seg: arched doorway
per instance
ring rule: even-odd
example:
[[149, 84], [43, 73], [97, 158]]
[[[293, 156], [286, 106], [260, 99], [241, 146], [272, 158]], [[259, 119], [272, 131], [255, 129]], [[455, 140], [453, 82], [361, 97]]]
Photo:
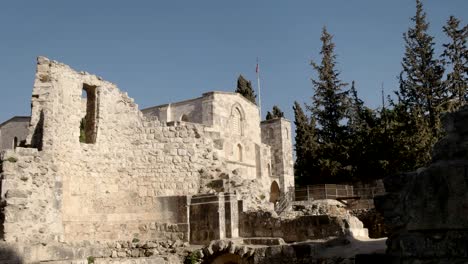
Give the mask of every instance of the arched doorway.
[[279, 200], [280, 196], [280, 189], [278, 183], [275, 181], [273, 181], [270, 188], [270, 202], [275, 203]]
[[181, 121], [185, 122], [189, 122], [189, 119], [187, 115], [185, 114], [183, 114], [180, 119]]

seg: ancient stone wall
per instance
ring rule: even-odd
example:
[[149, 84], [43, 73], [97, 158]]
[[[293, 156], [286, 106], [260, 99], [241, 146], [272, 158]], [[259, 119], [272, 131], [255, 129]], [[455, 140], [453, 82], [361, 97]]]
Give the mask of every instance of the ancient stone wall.
[[239, 220], [239, 211], [237, 198], [235, 194], [229, 193], [220, 193], [215, 195], [207, 195], [205, 194], [193, 196], [190, 203], [190, 243], [202, 245], [208, 243], [213, 240], [228, 238], [237, 238], [239, 235], [239, 230], [238, 226]]
[[152, 107], [142, 110], [145, 116], [152, 117], [156, 117], [163, 122], [179, 121], [202, 124], [206, 126], [206, 131], [213, 132], [205, 134], [216, 141], [219, 156], [226, 161], [226, 166], [229, 171], [237, 170], [246, 177], [251, 179], [267, 177], [270, 156], [269, 147], [261, 143], [260, 138], [260, 121], [258, 107], [250, 102], [240, 95], [236, 93], [222, 92], [211, 92], [204, 93], [202, 97], [170, 104]]
[[[170, 126], [144, 117], [133, 100], [111, 83], [104, 81], [99, 77], [82, 72], [76, 72], [66, 65], [39, 57], [32, 101], [32, 116], [27, 144], [38, 149], [18, 149], [13, 155], [17, 162], [6, 162], [3, 174], [6, 205], [5, 212], [5, 237], [7, 241], [67, 241], [123, 240], [155, 238], [156, 232], [147, 232], [151, 227], [158, 228], [160, 235], [173, 230], [177, 234], [186, 232], [175, 228], [178, 218], [167, 217], [161, 212], [167, 209], [158, 197], [163, 196], [188, 195], [197, 193], [200, 181], [199, 172], [201, 168], [219, 167], [221, 162], [213, 157], [213, 141], [204, 135], [205, 126], [197, 124], [174, 123]], [[84, 119], [84, 132], [80, 130]], [[87, 100], [85, 109], [82, 101]], [[179, 200], [176, 207], [182, 207]], [[85, 141], [80, 140], [85, 133]], [[116, 228], [123, 231], [116, 232]]]
[[35, 149], [17, 148], [15, 151], [9, 150], [5, 153], [2, 168], [2, 173], [1, 196], [4, 206], [3, 210], [4, 218], [3, 226], [4, 230], [3, 239], [8, 242], [17, 242], [25, 244], [31, 242], [60, 241], [63, 239], [63, 234], [62, 215], [61, 211], [62, 205], [62, 184], [59, 169], [51, 155], [47, 155], [43, 152], [39, 152]]
[[446, 135], [435, 146], [433, 152], [433, 162], [426, 168], [421, 168], [414, 172], [396, 175], [389, 177], [384, 180], [386, 195], [375, 198], [376, 209], [382, 213], [391, 233], [387, 242], [387, 254], [402, 260], [397, 263], [468, 263], [468, 257], [468, 186], [468, 125], [468, 106], [457, 112], [445, 115], [443, 119]]
[[240, 237], [275, 237], [282, 238], [287, 242], [292, 242], [305, 241], [311, 239], [319, 239], [331, 237], [338, 237], [346, 235], [346, 227], [345, 219], [337, 216], [317, 215], [302, 216], [292, 219], [284, 219], [277, 217], [272, 217], [271, 212], [247, 212], [241, 213], [240, 220]]
[[142, 110], [145, 116], [157, 117], [162, 122], [171, 122], [174, 120], [180, 120], [184, 122], [199, 123], [206, 125], [204, 134], [214, 140], [216, 153], [226, 162], [227, 170], [231, 172], [235, 170], [246, 178], [263, 180], [266, 186], [270, 186], [271, 182], [269, 175], [271, 172], [271, 157], [270, 146], [264, 144], [260, 141], [260, 137], [259, 114], [258, 107], [247, 100], [239, 94], [227, 92], [205, 92], [202, 97], [164, 105], [147, 108]]

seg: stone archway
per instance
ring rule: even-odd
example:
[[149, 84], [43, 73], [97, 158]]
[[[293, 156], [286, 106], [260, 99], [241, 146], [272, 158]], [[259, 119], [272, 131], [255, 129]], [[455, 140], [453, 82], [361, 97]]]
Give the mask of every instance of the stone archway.
[[278, 183], [275, 181], [273, 181], [270, 188], [270, 202], [275, 203], [279, 200], [280, 196], [280, 189]]
[[254, 263], [253, 260], [255, 252], [255, 248], [250, 247], [243, 244], [237, 244], [233, 241], [219, 240], [211, 241], [209, 245], [200, 250], [201, 254], [198, 254], [201, 256], [200, 263], [203, 264], [241, 264]]
[[189, 117], [185, 114], [183, 114], [180, 119], [180, 121], [187, 122], [189, 122]]

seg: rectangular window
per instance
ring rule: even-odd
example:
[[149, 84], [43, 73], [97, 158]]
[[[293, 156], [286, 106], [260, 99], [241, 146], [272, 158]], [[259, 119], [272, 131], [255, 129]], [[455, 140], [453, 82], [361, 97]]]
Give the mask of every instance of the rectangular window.
[[85, 102], [86, 108], [86, 114], [81, 121], [80, 126], [80, 142], [89, 144], [93, 144], [96, 142], [97, 130], [97, 87], [85, 84], [83, 84], [82, 98]]

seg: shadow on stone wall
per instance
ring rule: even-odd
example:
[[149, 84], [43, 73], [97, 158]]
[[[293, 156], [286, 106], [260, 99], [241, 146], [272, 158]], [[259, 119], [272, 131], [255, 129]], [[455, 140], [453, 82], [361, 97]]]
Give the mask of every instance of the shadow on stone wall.
[[39, 120], [35, 128], [32, 138], [31, 142], [31, 146], [34, 148], [36, 148], [40, 151], [42, 150], [43, 144], [44, 123], [44, 112], [42, 111], [41, 110]]
[[[324, 264], [345, 264], [354, 263], [355, 256], [358, 254], [375, 254], [375, 256], [381, 256], [385, 251], [385, 239], [373, 240], [361, 240], [351, 237], [343, 237], [339, 238], [334, 238], [327, 241], [310, 241], [292, 244], [274, 245], [269, 246], [263, 245], [248, 245], [240, 240], [221, 240], [213, 241], [204, 248], [193, 254], [198, 256], [202, 264], [262, 264], [285, 263], [301, 263]], [[371, 262], [362, 262], [366, 264]]]
[[17, 252], [6, 245], [0, 245], [0, 263], [5, 264], [23, 264], [24, 262], [21, 256], [19, 256]]
[[[4, 211], [6, 204], [6, 202], [5, 201], [0, 199], [0, 239], [4, 239], [4, 231], [5, 215]], [[1, 182], [0, 184], [0, 193], [1, 191]]]
[[381, 238], [389, 236], [389, 230], [387, 226], [381, 213], [377, 212], [375, 208], [370, 209], [350, 210], [351, 214], [355, 216], [362, 222], [363, 222], [364, 228], [367, 228], [369, 233], [369, 238]]

